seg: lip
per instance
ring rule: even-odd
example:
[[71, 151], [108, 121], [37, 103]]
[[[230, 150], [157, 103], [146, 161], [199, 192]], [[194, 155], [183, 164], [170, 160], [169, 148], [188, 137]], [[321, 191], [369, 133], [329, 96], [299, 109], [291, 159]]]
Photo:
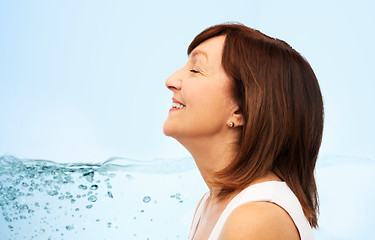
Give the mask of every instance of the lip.
[[181, 104], [185, 106], [186, 105], [182, 103], [174, 98], [172, 98], [173, 102], [175, 102]]
[[170, 107], [169, 112], [181, 110], [183, 109], [175, 108], [171, 108]]
[[[169, 109], [169, 112], [181, 110], [183, 110], [178, 108], [173, 108], [173, 107]], [[186, 106], [184, 104], [174, 98], [172, 98], [172, 101], [180, 104]]]

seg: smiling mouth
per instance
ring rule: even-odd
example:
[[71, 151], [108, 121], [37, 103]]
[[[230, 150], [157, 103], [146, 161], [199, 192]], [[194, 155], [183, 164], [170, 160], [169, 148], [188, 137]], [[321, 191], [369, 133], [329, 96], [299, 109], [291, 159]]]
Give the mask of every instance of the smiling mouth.
[[178, 109], [182, 109], [185, 108], [185, 105], [175, 102], [173, 102], [171, 107], [174, 108]]

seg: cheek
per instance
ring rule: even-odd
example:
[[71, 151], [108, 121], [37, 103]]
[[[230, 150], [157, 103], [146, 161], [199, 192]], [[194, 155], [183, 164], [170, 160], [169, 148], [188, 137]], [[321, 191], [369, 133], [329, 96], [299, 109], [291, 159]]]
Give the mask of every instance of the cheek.
[[186, 90], [184, 93], [184, 97], [185, 97], [188, 110], [194, 111], [195, 114], [207, 114], [212, 110], [216, 109], [217, 111], [218, 103], [219, 94], [208, 84], [204, 84], [200, 83], [194, 85], [194, 88], [189, 88], [189, 91]]
[[228, 93], [228, 90], [223, 87], [225, 86], [210, 84], [200, 84], [199, 89], [198, 87], [191, 91], [186, 91], [185, 94], [187, 104], [191, 103], [190, 104], [191, 110], [192, 110], [201, 117], [210, 118], [206, 120], [214, 121], [214, 118], [221, 121], [228, 116], [228, 112], [230, 109], [230, 104], [231, 100]]
[[222, 95], [222, 90], [218, 84], [213, 82], [212, 80], [204, 79], [195, 79], [192, 81], [187, 81], [181, 86], [182, 92], [182, 94], [186, 103], [191, 102], [195, 104], [198, 100], [201, 104], [208, 104], [213, 99], [218, 96]]

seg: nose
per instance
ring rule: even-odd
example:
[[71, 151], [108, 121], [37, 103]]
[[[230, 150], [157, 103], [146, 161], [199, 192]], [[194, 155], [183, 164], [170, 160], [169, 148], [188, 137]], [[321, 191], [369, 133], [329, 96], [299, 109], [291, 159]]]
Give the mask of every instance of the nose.
[[172, 91], [174, 92], [180, 90], [181, 90], [181, 78], [180, 73], [179, 75], [181, 69], [180, 69], [167, 78], [165, 83], [167, 88]]

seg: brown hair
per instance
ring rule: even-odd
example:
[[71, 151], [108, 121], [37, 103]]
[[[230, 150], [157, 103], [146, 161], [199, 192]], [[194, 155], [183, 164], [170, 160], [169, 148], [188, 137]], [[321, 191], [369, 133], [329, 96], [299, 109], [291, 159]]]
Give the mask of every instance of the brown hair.
[[232, 80], [232, 95], [243, 114], [244, 122], [237, 144], [238, 152], [232, 163], [221, 171], [215, 173], [216, 179], [214, 183], [222, 188], [218, 196], [224, 198], [235, 191], [244, 189], [253, 181], [271, 171], [284, 181], [285, 181], [297, 197], [309, 222], [312, 227], [317, 227], [318, 201], [318, 195], [314, 175], [314, 170], [322, 138], [323, 124], [323, 102], [318, 82], [314, 73], [308, 62], [296, 51], [283, 41], [272, 38], [258, 31], [239, 24], [223, 24], [210, 27], [197, 35], [188, 48], [188, 55], [201, 43], [208, 39], [222, 35], [226, 36], [222, 57], [222, 65], [227, 74]]

